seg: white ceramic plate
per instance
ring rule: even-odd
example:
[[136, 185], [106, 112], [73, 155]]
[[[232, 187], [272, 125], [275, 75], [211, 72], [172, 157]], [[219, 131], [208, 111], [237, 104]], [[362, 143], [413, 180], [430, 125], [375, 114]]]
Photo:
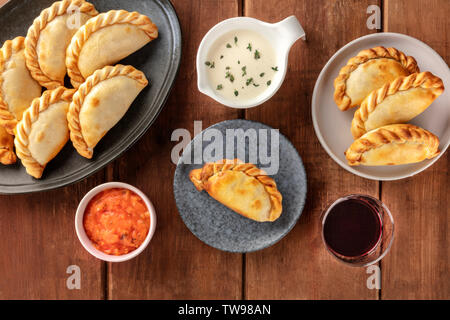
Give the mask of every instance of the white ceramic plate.
[[[378, 33], [361, 37], [349, 43], [335, 53], [322, 70], [316, 82], [312, 99], [312, 115], [314, 128], [317, 136], [323, 147], [332, 158], [343, 168], [359, 176], [375, 180], [396, 180], [412, 176], [424, 170], [433, 164], [445, 151], [450, 143], [450, 70], [446, 63], [434, 50], [424, 43], [412, 37], [396, 33]], [[359, 166], [351, 167], [347, 163], [344, 153], [354, 140], [353, 140], [350, 130], [351, 123], [356, 107], [345, 112], [340, 111], [333, 100], [334, 87], [333, 82], [340, 70], [350, 58], [354, 56], [361, 50], [371, 48], [377, 46], [394, 47], [415, 58], [421, 71], [429, 71], [442, 79], [446, 89], [442, 95], [438, 97], [428, 109], [410, 122], [431, 132], [438, 136], [440, 140], [440, 155], [432, 159], [418, 163], [405, 165], [372, 167], [366, 166]]]

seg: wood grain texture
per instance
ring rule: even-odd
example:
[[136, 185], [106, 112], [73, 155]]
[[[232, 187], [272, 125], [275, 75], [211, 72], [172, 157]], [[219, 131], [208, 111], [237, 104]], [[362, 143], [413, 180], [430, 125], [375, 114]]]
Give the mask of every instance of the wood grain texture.
[[[377, 290], [368, 290], [366, 286], [367, 275], [364, 268], [352, 268], [337, 262], [326, 250], [322, 242], [319, 219], [322, 210], [338, 197], [352, 193], [363, 193], [378, 197], [378, 183], [355, 176], [340, 168], [324, 151], [314, 133], [311, 115], [311, 98], [315, 82], [321, 70], [330, 57], [341, 47], [357, 37], [370, 33], [366, 26], [366, 10], [369, 4], [375, 4], [377, 1], [361, 1], [350, 3], [346, 1], [267, 1], [247, 0], [245, 4], [245, 15], [271, 22], [275, 22], [294, 14], [300, 21], [306, 32], [307, 42], [299, 41], [291, 48], [287, 76], [281, 88], [273, 98], [262, 106], [247, 110], [245, 118], [262, 122], [279, 129], [294, 144], [303, 160], [307, 172], [308, 186], [307, 204], [297, 225], [284, 239], [274, 246], [262, 251], [246, 255], [246, 298], [251, 299], [377, 299]], [[334, 104], [329, 108], [337, 108]]]
[[[449, 245], [448, 233], [450, 220], [449, 215], [450, 204], [449, 199], [449, 176], [450, 158], [447, 151], [432, 167], [414, 177], [396, 182], [384, 182], [382, 189], [382, 199], [391, 210], [395, 220], [396, 238], [390, 253], [382, 261], [382, 299], [450, 299], [450, 283], [448, 278], [449, 266]], [[450, 11], [450, 1], [444, 0], [432, 0], [428, 1], [412, 0], [386, 0], [384, 9], [385, 15], [385, 31], [404, 33], [423, 41], [429, 45], [441, 55], [448, 64], [450, 60], [450, 51], [449, 47], [450, 39], [450, 21], [447, 16]]]
[[183, 54], [181, 66], [176, 82], [167, 104], [156, 122], [142, 139], [118, 161], [117, 179], [137, 186], [148, 195], [155, 207], [158, 219], [156, 233], [147, 250], [136, 259], [125, 263], [109, 265], [109, 299], [240, 299], [242, 290], [242, 255], [223, 252], [210, 247], [198, 240], [186, 227], [182, 221], [175, 205], [172, 186], [175, 167], [170, 158], [171, 150], [176, 143], [171, 141], [171, 133], [178, 128], [187, 128], [192, 134], [194, 120], [203, 120], [203, 129], [221, 120], [238, 118], [239, 111], [222, 106], [198, 92], [195, 71], [196, 52], [201, 39], [212, 26], [224, 19], [238, 15], [238, 1], [231, 0], [223, 1], [188, 1], [178, 0], [173, 2], [181, 23], [183, 35]]
[[[75, 185], [52, 191], [27, 195], [13, 196], [0, 196], [0, 233], [2, 237], [0, 244], [0, 251], [2, 255], [0, 262], [0, 299], [104, 299], [104, 280], [103, 263], [90, 255], [81, 245], [76, 235], [74, 225], [75, 212], [79, 202], [86, 192], [98, 184], [104, 182], [104, 172], [102, 171], [92, 177]], [[66, 285], [67, 278], [71, 275], [65, 272], [70, 265], [76, 265], [80, 267], [81, 273], [81, 289], [69, 290]]]

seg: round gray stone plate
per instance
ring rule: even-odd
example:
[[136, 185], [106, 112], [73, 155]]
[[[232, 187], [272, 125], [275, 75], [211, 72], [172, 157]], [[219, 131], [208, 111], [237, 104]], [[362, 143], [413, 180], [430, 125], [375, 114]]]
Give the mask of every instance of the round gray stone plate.
[[[205, 138], [205, 133], [212, 129], [217, 129], [225, 138], [227, 129], [243, 129], [245, 133], [249, 129], [254, 129], [258, 132], [265, 131], [268, 137], [265, 142], [259, 134], [254, 137], [247, 138], [244, 148], [237, 149], [237, 139], [234, 137], [234, 155], [228, 156], [226, 152], [226, 142], [223, 138], [223, 155], [218, 158], [238, 158], [249, 163], [249, 156], [256, 153], [258, 161], [252, 162], [265, 171], [270, 165], [263, 165], [268, 161], [261, 161], [260, 152], [264, 155], [266, 147], [270, 156], [272, 151], [271, 145], [274, 140], [270, 133], [271, 127], [261, 123], [245, 120], [228, 120], [213, 125], [196, 136], [185, 149], [178, 163], [174, 177], [174, 195], [181, 218], [192, 233], [206, 244], [218, 249], [231, 252], [249, 252], [267, 248], [281, 239], [293, 228], [301, 214], [305, 203], [307, 188], [306, 174], [301, 159], [293, 145], [280, 132], [278, 157], [274, 156], [272, 164], [279, 160], [279, 171], [270, 176], [276, 181], [279, 190], [283, 197], [282, 203], [283, 209], [281, 216], [275, 222], [257, 222], [239, 215], [212, 198], [204, 191], [198, 192], [189, 178], [190, 171], [203, 166], [204, 162], [193, 164], [194, 155], [202, 153], [212, 143]], [[241, 158], [245, 152], [245, 159]]]

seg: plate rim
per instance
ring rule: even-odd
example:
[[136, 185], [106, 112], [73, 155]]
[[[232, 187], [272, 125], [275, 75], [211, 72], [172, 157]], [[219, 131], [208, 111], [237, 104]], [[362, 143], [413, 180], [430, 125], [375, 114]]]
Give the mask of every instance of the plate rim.
[[401, 38], [416, 42], [432, 50], [439, 58], [442, 63], [447, 64], [443, 58], [432, 48], [424, 42], [411, 36], [405, 34], [393, 32], [382, 32], [378, 33], [375, 33], [362, 36], [351, 41], [342, 47], [333, 54], [322, 69], [315, 83], [311, 103], [311, 109], [314, 131], [322, 147], [333, 160], [341, 167], [351, 173], [364, 178], [377, 181], [395, 181], [411, 177], [427, 169], [440, 159], [440, 158], [446, 151], [450, 144], [450, 137], [445, 143], [439, 155], [432, 159], [423, 167], [409, 173], [398, 175], [391, 177], [382, 177], [361, 172], [353, 168], [342, 161], [332, 152], [319, 129], [318, 121], [316, 116], [317, 108], [318, 84], [322, 82], [325, 73], [333, 61], [346, 49], [359, 42], [372, 38], [381, 38], [388, 36]]
[[[184, 224], [187, 229], [199, 240], [203, 243], [212, 248], [225, 252], [240, 254], [242, 254], [260, 251], [268, 248], [276, 244], [288, 235], [297, 224], [299, 219], [302, 215], [305, 208], [308, 195], [308, 181], [306, 169], [302, 159], [296, 147], [283, 133], [279, 132], [280, 135], [284, 137], [287, 143], [292, 147], [296, 154], [300, 162], [304, 176], [305, 181], [304, 186], [305, 191], [302, 197], [302, 204], [298, 214], [295, 218], [291, 226], [285, 230], [281, 236], [274, 241], [258, 248], [249, 250], [231, 250], [217, 247], [209, 243], [202, 239], [189, 228], [182, 214], [178, 205], [177, 199], [175, 195], [176, 191], [175, 180], [177, 173], [178, 167], [181, 165], [182, 155], [178, 160], [174, 173], [174, 176], [172, 184], [173, 188], [173, 192], [175, 203], [178, 213]], [[261, 124], [270, 128], [274, 128], [262, 122], [253, 120], [245, 119], [236, 119], [229, 119], [217, 122], [202, 130], [201, 133], [208, 129], [220, 124], [228, 122], [237, 121], [242, 121], [254, 123]], [[192, 143], [197, 134], [190, 142], [186, 147]]]
[[[130, 136], [128, 145], [119, 145], [114, 150], [121, 150], [116, 153], [110, 152], [100, 159], [95, 159], [82, 169], [76, 171], [69, 176], [56, 177], [51, 181], [47, 182], [43, 178], [38, 185], [34, 180], [27, 184], [13, 185], [0, 185], [0, 194], [5, 195], [28, 194], [53, 190], [69, 186], [88, 178], [103, 169], [130, 149], [146, 133], [156, 120], [165, 106], [167, 101], [174, 86], [181, 66], [182, 48], [183, 43], [181, 26], [179, 18], [173, 5], [170, 0], [152, 0], [163, 9], [170, 24], [173, 37], [172, 45], [173, 49], [170, 53], [172, 60], [165, 79], [165, 83], [156, 94], [162, 97], [158, 104], [160, 104], [150, 121], [144, 122], [149, 118], [143, 118], [133, 131]], [[11, 0], [0, 8], [0, 13], [10, 11], [15, 7], [9, 8], [15, 3], [20, 3], [20, 0]], [[100, 161], [102, 164], [97, 167], [95, 162]], [[132, 134], [137, 132], [137, 135]]]

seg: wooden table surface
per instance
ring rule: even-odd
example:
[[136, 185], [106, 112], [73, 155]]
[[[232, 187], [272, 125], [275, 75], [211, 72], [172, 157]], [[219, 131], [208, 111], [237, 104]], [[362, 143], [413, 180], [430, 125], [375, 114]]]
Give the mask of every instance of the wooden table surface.
[[[448, 230], [449, 224], [449, 158], [448, 151], [429, 169], [411, 178], [393, 182], [378, 182], [360, 178], [339, 167], [324, 151], [314, 133], [310, 109], [313, 87], [320, 71], [331, 56], [341, 47], [353, 39], [377, 31], [367, 29], [367, 6], [375, 4], [381, 7], [382, 31], [398, 32], [410, 35], [427, 43], [450, 63], [450, 0], [363, 0], [359, 1], [303, 0], [245, 0], [199, 1], [173, 0], [183, 31], [183, 54], [180, 72], [166, 105], [156, 122], [142, 139], [120, 158], [103, 170], [83, 181], [62, 189], [36, 194], [0, 197], [0, 276], [0, 298], [7, 299], [450, 299]], [[220, 121], [237, 118], [256, 120], [277, 128], [293, 142], [303, 160], [308, 175], [308, 194], [306, 207], [298, 223], [284, 239], [268, 249], [248, 254], [227, 253], [211, 248], [197, 239], [184, 225], [176, 209], [172, 186], [175, 165], [170, 160], [171, 150], [176, 143], [170, 141], [172, 130], [185, 127], [193, 133], [193, 120], [202, 120], [204, 128]], [[307, 33], [308, 42], [298, 41], [290, 52], [287, 76], [283, 86], [271, 100], [256, 108], [245, 110], [227, 108], [198, 92], [196, 85], [195, 58], [198, 45], [206, 32], [221, 20], [237, 16], [250, 16], [270, 22], [276, 22], [290, 15], [296, 15]], [[93, 257], [83, 249], [75, 234], [74, 217], [78, 202], [93, 186], [108, 181], [121, 181], [133, 184], [145, 192], [154, 203], [158, 218], [157, 230], [149, 247], [134, 260], [117, 264], [105, 263]], [[321, 212], [331, 200], [352, 193], [365, 193], [381, 199], [392, 211], [396, 223], [395, 239], [392, 249], [379, 264], [382, 276], [381, 290], [368, 289], [366, 269], [349, 267], [339, 263], [326, 252], [321, 240], [318, 220]], [[69, 265], [78, 265], [81, 271], [81, 289], [69, 290], [66, 286]]]

